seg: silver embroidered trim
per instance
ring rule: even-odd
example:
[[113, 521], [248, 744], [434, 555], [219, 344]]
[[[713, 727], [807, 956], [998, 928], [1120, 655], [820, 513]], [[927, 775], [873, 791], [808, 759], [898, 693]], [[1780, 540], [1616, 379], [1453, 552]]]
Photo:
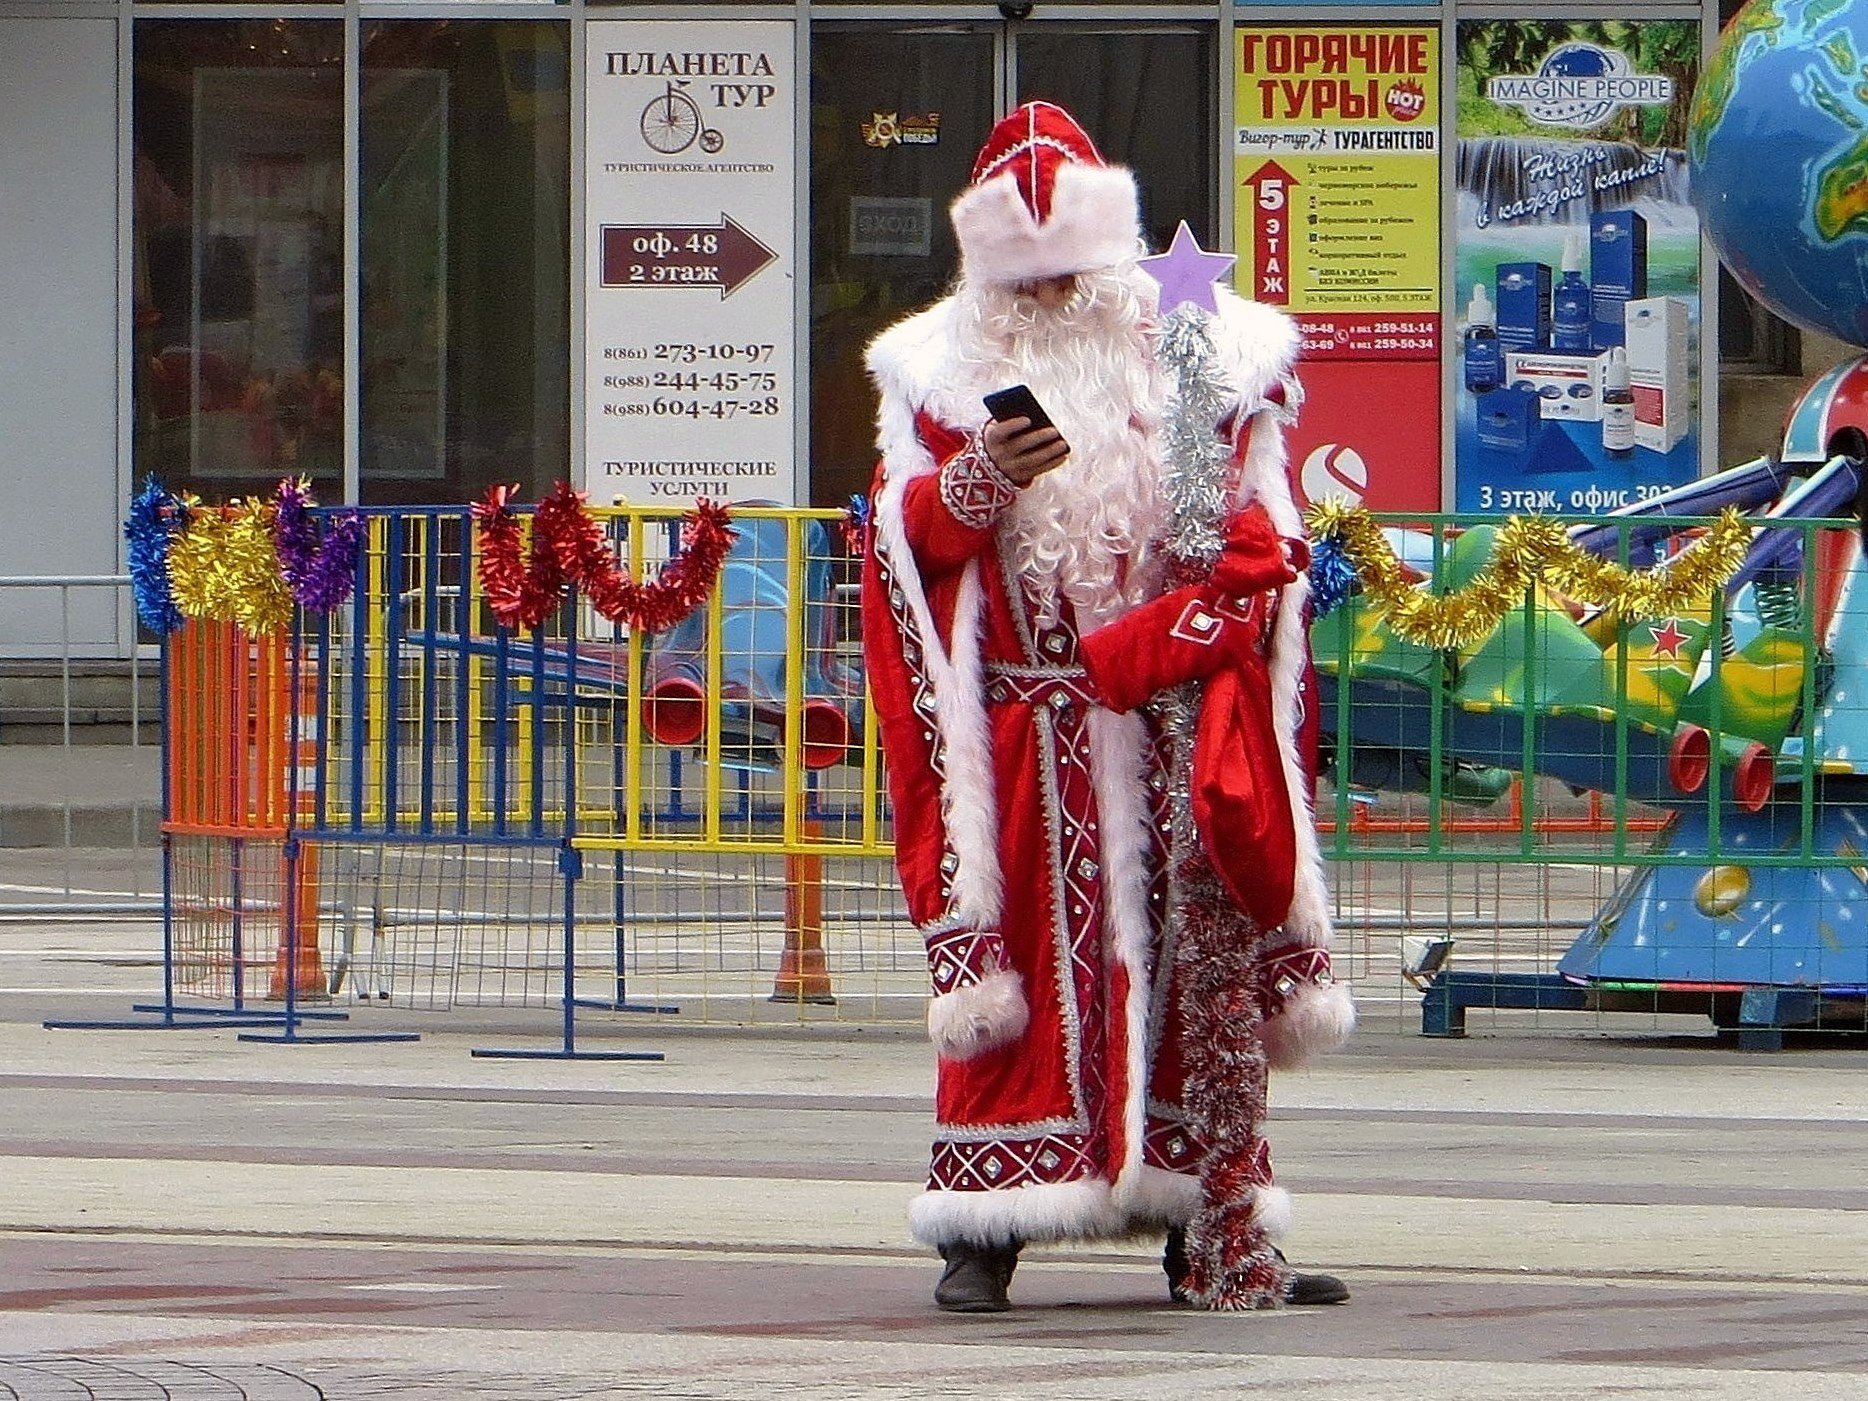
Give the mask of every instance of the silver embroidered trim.
[[965, 446], [942, 466], [938, 475], [938, 486], [943, 504], [959, 523], [971, 529], [986, 529], [1016, 498], [1018, 488], [993, 463], [977, 433], [969, 437]]

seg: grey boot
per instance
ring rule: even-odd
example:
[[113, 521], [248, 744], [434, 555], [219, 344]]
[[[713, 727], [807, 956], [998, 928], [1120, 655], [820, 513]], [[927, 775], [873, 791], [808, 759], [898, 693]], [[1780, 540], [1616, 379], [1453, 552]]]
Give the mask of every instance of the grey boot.
[[933, 1294], [938, 1307], [945, 1311], [963, 1313], [989, 1313], [1006, 1311], [1010, 1306], [1007, 1290], [1018, 1260], [1020, 1246], [1017, 1242], [996, 1246], [982, 1246], [969, 1242], [957, 1242], [939, 1247], [946, 1266]]

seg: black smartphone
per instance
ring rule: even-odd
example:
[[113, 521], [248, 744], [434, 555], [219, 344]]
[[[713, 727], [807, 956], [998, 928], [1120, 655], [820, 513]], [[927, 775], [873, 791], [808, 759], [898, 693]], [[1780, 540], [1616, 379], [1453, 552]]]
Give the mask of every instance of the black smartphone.
[[1034, 428], [1055, 426], [1050, 417], [1027, 384], [1019, 384], [984, 395], [983, 402], [994, 420], [1003, 421], [1019, 417], [1025, 417]]

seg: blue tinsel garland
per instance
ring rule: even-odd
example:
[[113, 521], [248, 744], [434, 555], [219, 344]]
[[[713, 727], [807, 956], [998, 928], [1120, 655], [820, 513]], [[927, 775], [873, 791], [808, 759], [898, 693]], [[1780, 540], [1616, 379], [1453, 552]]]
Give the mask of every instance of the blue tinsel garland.
[[1356, 571], [1345, 550], [1340, 536], [1332, 534], [1320, 538], [1313, 547], [1309, 572], [1313, 618], [1326, 617], [1340, 607], [1357, 585]]
[[846, 546], [852, 554], [861, 554], [863, 547], [864, 533], [870, 521], [872, 510], [870, 499], [865, 494], [855, 493], [849, 497], [840, 526]]
[[172, 595], [168, 565], [170, 543], [183, 524], [183, 505], [149, 476], [142, 492], [134, 498], [123, 528], [128, 547], [128, 564], [136, 612], [145, 626], [161, 635], [179, 630], [185, 620]]

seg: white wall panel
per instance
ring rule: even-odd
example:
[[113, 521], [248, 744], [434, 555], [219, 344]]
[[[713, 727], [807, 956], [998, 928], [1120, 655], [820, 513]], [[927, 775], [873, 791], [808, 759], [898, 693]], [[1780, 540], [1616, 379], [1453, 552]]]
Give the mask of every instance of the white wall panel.
[[[117, 29], [113, 19], [47, 16], [0, 18], [0, 576], [115, 573], [119, 566], [117, 434]], [[0, 589], [0, 656], [39, 653], [56, 645], [60, 631], [57, 594]], [[73, 637], [82, 655], [117, 651], [116, 609], [102, 590], [73, 594]]]

